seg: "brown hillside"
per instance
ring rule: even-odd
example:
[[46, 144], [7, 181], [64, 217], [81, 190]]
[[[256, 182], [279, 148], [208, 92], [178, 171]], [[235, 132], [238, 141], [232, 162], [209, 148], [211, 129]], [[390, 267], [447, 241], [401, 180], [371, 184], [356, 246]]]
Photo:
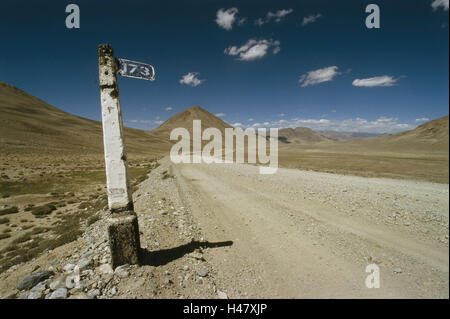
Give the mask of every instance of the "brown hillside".
[[349, 147], [351, 145], [370, 148], [374, 150], [401, 151], [399, 150], [416, 152], [420, 151], [431, 152], [449, 152], [449, 117], [445, 116], [423, 124], [412, 130], [402, 132], [378, 137], [352, 141], [346, 143]]
[[[91, 120], [70, 114], [52, 106], [41, 100], [7, 83], [0, 82], [0, 150], [4, 153], [27, 153], [50, 154], [57, 152], [58, 156], [63, 153], [76, 154], [102, 154], [103, 150], [102, 126], [101, 122]], [[159, 155], [169, 149], [170, 145], [167, 141], [159, 138], [150, 132], [131, 128], [125, 128], [125, 138], [127, 151], [131, 154], [150, 154]]]
[[202, 130], [212, 127], [220, 130], [224, 134], [225, 128], [233, 128], [231, 126], [222, 120], [211, 113], [202, 108], [198, 106], [193, 106], [181, 112], [170, 118], [151, 132], [163, 138], [164, 137], [169, 139], [171, 131], [175, 128], [185, 128], [192, 134], [193, 120], [201, 120]]
[[287, 143], [315, 143], [319, 142], [330, 141], [330, 139], [316, 132], [309, 128], [303, 127], [298, 127], [296, 128], [284, 128], [279, 130], [279, 137], [280, 141]]

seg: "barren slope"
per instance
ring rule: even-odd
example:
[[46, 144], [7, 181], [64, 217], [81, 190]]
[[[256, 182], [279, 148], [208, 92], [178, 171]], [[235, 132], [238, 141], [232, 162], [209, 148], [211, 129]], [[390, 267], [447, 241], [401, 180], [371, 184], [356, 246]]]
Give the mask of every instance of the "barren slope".
[[332, 141], [329, 138], [316, 132], [311, 129], [304, 127], [298, 127], [296, 128], [284, 128], [279, 130], [279, 137], [282, 142], [289, 143], [315, 143], [327, 141]]
[[[99, 154], [103, 153], [102, 126], [101, 122], [90, 120], [64, 112], [25, 92], [6, 83], [0, 82], [0, 150], [5, 154], [6, 152], [17, 153], [55, 154], [61, 155], [61, 153], [78, 154]], [[131, 154], [154, 154], [153, 156], [161, 155], [171, 147], [168, 141], [155, 136], [152, 133], [137, 129], [125, 128], [125, 136], [127, 151]]]
[[192, 132], [193, 120], [201, 120], [202, 130], [206, 129], [211, 127], [219, 129], [223, 134], [226, 127], [227, 128], [231, 128], [231, 126], [219, 118], [202, 108], [198, 106], [193, 106], [177, 114], [166, 121], [158, 127], [151, 132], [160, 136], [169, 139], [171, 131], [176, 128], [186, 128], [190, 132], [192, 137]]

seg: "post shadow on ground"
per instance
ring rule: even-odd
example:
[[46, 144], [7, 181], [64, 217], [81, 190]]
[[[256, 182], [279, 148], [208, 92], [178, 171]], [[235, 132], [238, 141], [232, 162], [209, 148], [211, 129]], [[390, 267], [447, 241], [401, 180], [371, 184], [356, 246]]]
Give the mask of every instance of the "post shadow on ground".
[[147, 249], [141, 249], [140, 260], [141, 265], [159, 266], [164, 265], [172, 261], [182, 257], [186, 254], [190, 253], [199, 248], [214, 248], [230, 246], [233, 244], [233, 241], [213, 242], [208, 242], [192, 241], [188, 243], [177, 247], [168, 249], [164, 249], [155, 251], [150, 251]]

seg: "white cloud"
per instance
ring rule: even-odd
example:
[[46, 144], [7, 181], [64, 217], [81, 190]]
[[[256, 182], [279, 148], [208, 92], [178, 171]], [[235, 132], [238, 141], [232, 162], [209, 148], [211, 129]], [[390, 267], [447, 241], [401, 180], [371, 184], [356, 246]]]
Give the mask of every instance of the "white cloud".
[[435, 12], [439, 7], [442, 7], [444, 11], [449, 11], [449, 0], [434, 0], [431, 4], [432, 7]]
[[281, 48], [279, 46], [275, 46], [277, 47], [274, 47], [273, 51], [272, 51], [274, 55], [275, 55], [280, 52]]
[[293, 12], [293, 9], [281, 9], [283, 10], [279, 10], [274, 13], [270, 12], [267, 13], [267, 21], [270, 21], [271, 19], [275, 19], [276, 22], [280, 22], [282, 18]]
[[409, 124], [400, 122], [398, 118], [386, 117], [382, 116], [375, 120], [370, 121], [363, 118], [352, 118], [341, 120], [334, 120], [321, 118], [317, 119], [299, 118], [295, 118], [287, 120], [283, 119], [270, 122], [258, 123], [249, 126], [249, 127], [284, 128], [307, 127], [317, 131], [324, 131], [353, 132], [378, 133], [378, 134], [387, 133], [394, 133], [412, 129], [416, 126]]
[[166, 107], [165, 110], [167, 111], [171, 111], [173, 108], [169, 106], [170, 107]]
[[313, 85], [333, 80], [333, 79], [336, 75], [341, 74], [337, 71], [338, 67], [336, 66], [332, 66], [328, 67], [316, 70], [310, 71], [299, 78], [299, 83], [302, 83], [301, 87], [305, 87], [309, 85]]
[[165, 121], [157, 120], [159, 121], [154, 121], [154, 123], [159, 125], [163, 123]]
[[197, 78], [197, 74], [198, 75], [200, 74], [196, 72], [190, 72], [187, 74], [182, 76], [182, 77], [179, 81], [179, 83], [188, 85], [196, 87], [206, 80], [201, 80]]
[[258, 18], [255, 22], [256, 25], [261, 26], [265, 23], [264, 19], [262, 18]]
[[320, 13], [319, 14], [311, 15], [303, 18], [302, 25], [303, 26], [308, 24], [313, 23], [322, 16]]
[[287, 114], [283, 113], [281, 113], [277, 115], [279, 116], [277, 117], [283, 117]]
[[[150, 120], [138, 120], [132, 119], [134, 120], [128, 120], [124, 122], [135, 123], [147, 124], [156, 123], [156, 121]], [[161, 122], [162, 124], [162, 121]]]
[[235, 123], [231, 126], [237, 127], [241, 127], [244, 125], [242, 123], [238, 122]]
[[256, 25], [260, 26], [273, 20], [278, 23], [279, 22], [285, 17], [289, 14], [293, 12], [293, 9], [282, 9], [275, 12], [273, 12], [269, 11], [267, 14], [265, 19], [263, 18], [258, 18], [255, 22]]
[[253, 118], [249, 118], [248, 121], [251, 122], [255, 120]]
[[[216, 23], [222, 28], [229, 31], [232, 30], [233, 25], [236, 21], [236, 16], [238, 12], [238, 9], [233, 7], [226, 10], [222, 9], [224, 8], [218, 10], [217, 13]], [[245, 17], [244, 19], [239, 19], [237, 24], [241, 24], [245, 21]]]
[[223, 113], [218, 113], [216, 114], [215, 115], [215, 116], [219, 117], [223, 117], [226, 115]]
[[370, 78], [362, 79], [355, 79], [352, 84], [353, 86], [362, 87], [376, 87], [380, 86], [387, 87], [393, 86], [397, 81], [397, 80], [390, 76], [385, 75], [383, 76], [379, 76]]
[[415, 119], [416, 124], [417, 123], [421, 122], [425, 122], [429, 121], [429, 118], [424, 118], [426, 117], [422, 118]]
[[234, 46], [230, 46], [224, 50], [224, 53], [233, 56], [239, 56], [238, 60], [246, 61], [250, 61], [258, 59], [263, 57], [268, 53], [269, 48], [273, 47], [272, 54], [277, 54], [280, 50], [280, 41], [266, 40], [267, 39], [259, 40], [251, 39], [245, 44], [240, 47]]

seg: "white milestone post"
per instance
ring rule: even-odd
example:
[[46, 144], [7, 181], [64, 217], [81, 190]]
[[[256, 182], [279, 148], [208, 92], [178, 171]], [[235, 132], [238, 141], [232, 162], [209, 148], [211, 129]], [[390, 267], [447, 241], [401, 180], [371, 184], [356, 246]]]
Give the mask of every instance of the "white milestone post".
[[112, 215], [109, 221], [108, 230], [109, 242], [112, 260], [112, 266], [116, 267], [123, 264], [139, 264], [140, 244], [139, 233], [137, 217], [134, 211], [132, 196], [129, 185], [127, 158], [125, 148], [123, 135], [121, 107], [116, 73], [119, 71], [119, 66], [117, 61], [114, 57], [113, 48], [107, 44], [101, 44], [98, 48], [99, 75], [104, 145], [106, 173], [108, 201], [108, 205]]
[[116, 73], [117, 68], [111, 47], [102, 47], [103, 56], [99, 59], [99, 74], [102, 111], [103, 134], [107, 180], [108, 200], [109, 208], [114, 211], [128, 209], [132, 210], [133, 206], [131, 193], [129, 188], [127, 160], [123, 136], [122, 119], [121, 108]]

